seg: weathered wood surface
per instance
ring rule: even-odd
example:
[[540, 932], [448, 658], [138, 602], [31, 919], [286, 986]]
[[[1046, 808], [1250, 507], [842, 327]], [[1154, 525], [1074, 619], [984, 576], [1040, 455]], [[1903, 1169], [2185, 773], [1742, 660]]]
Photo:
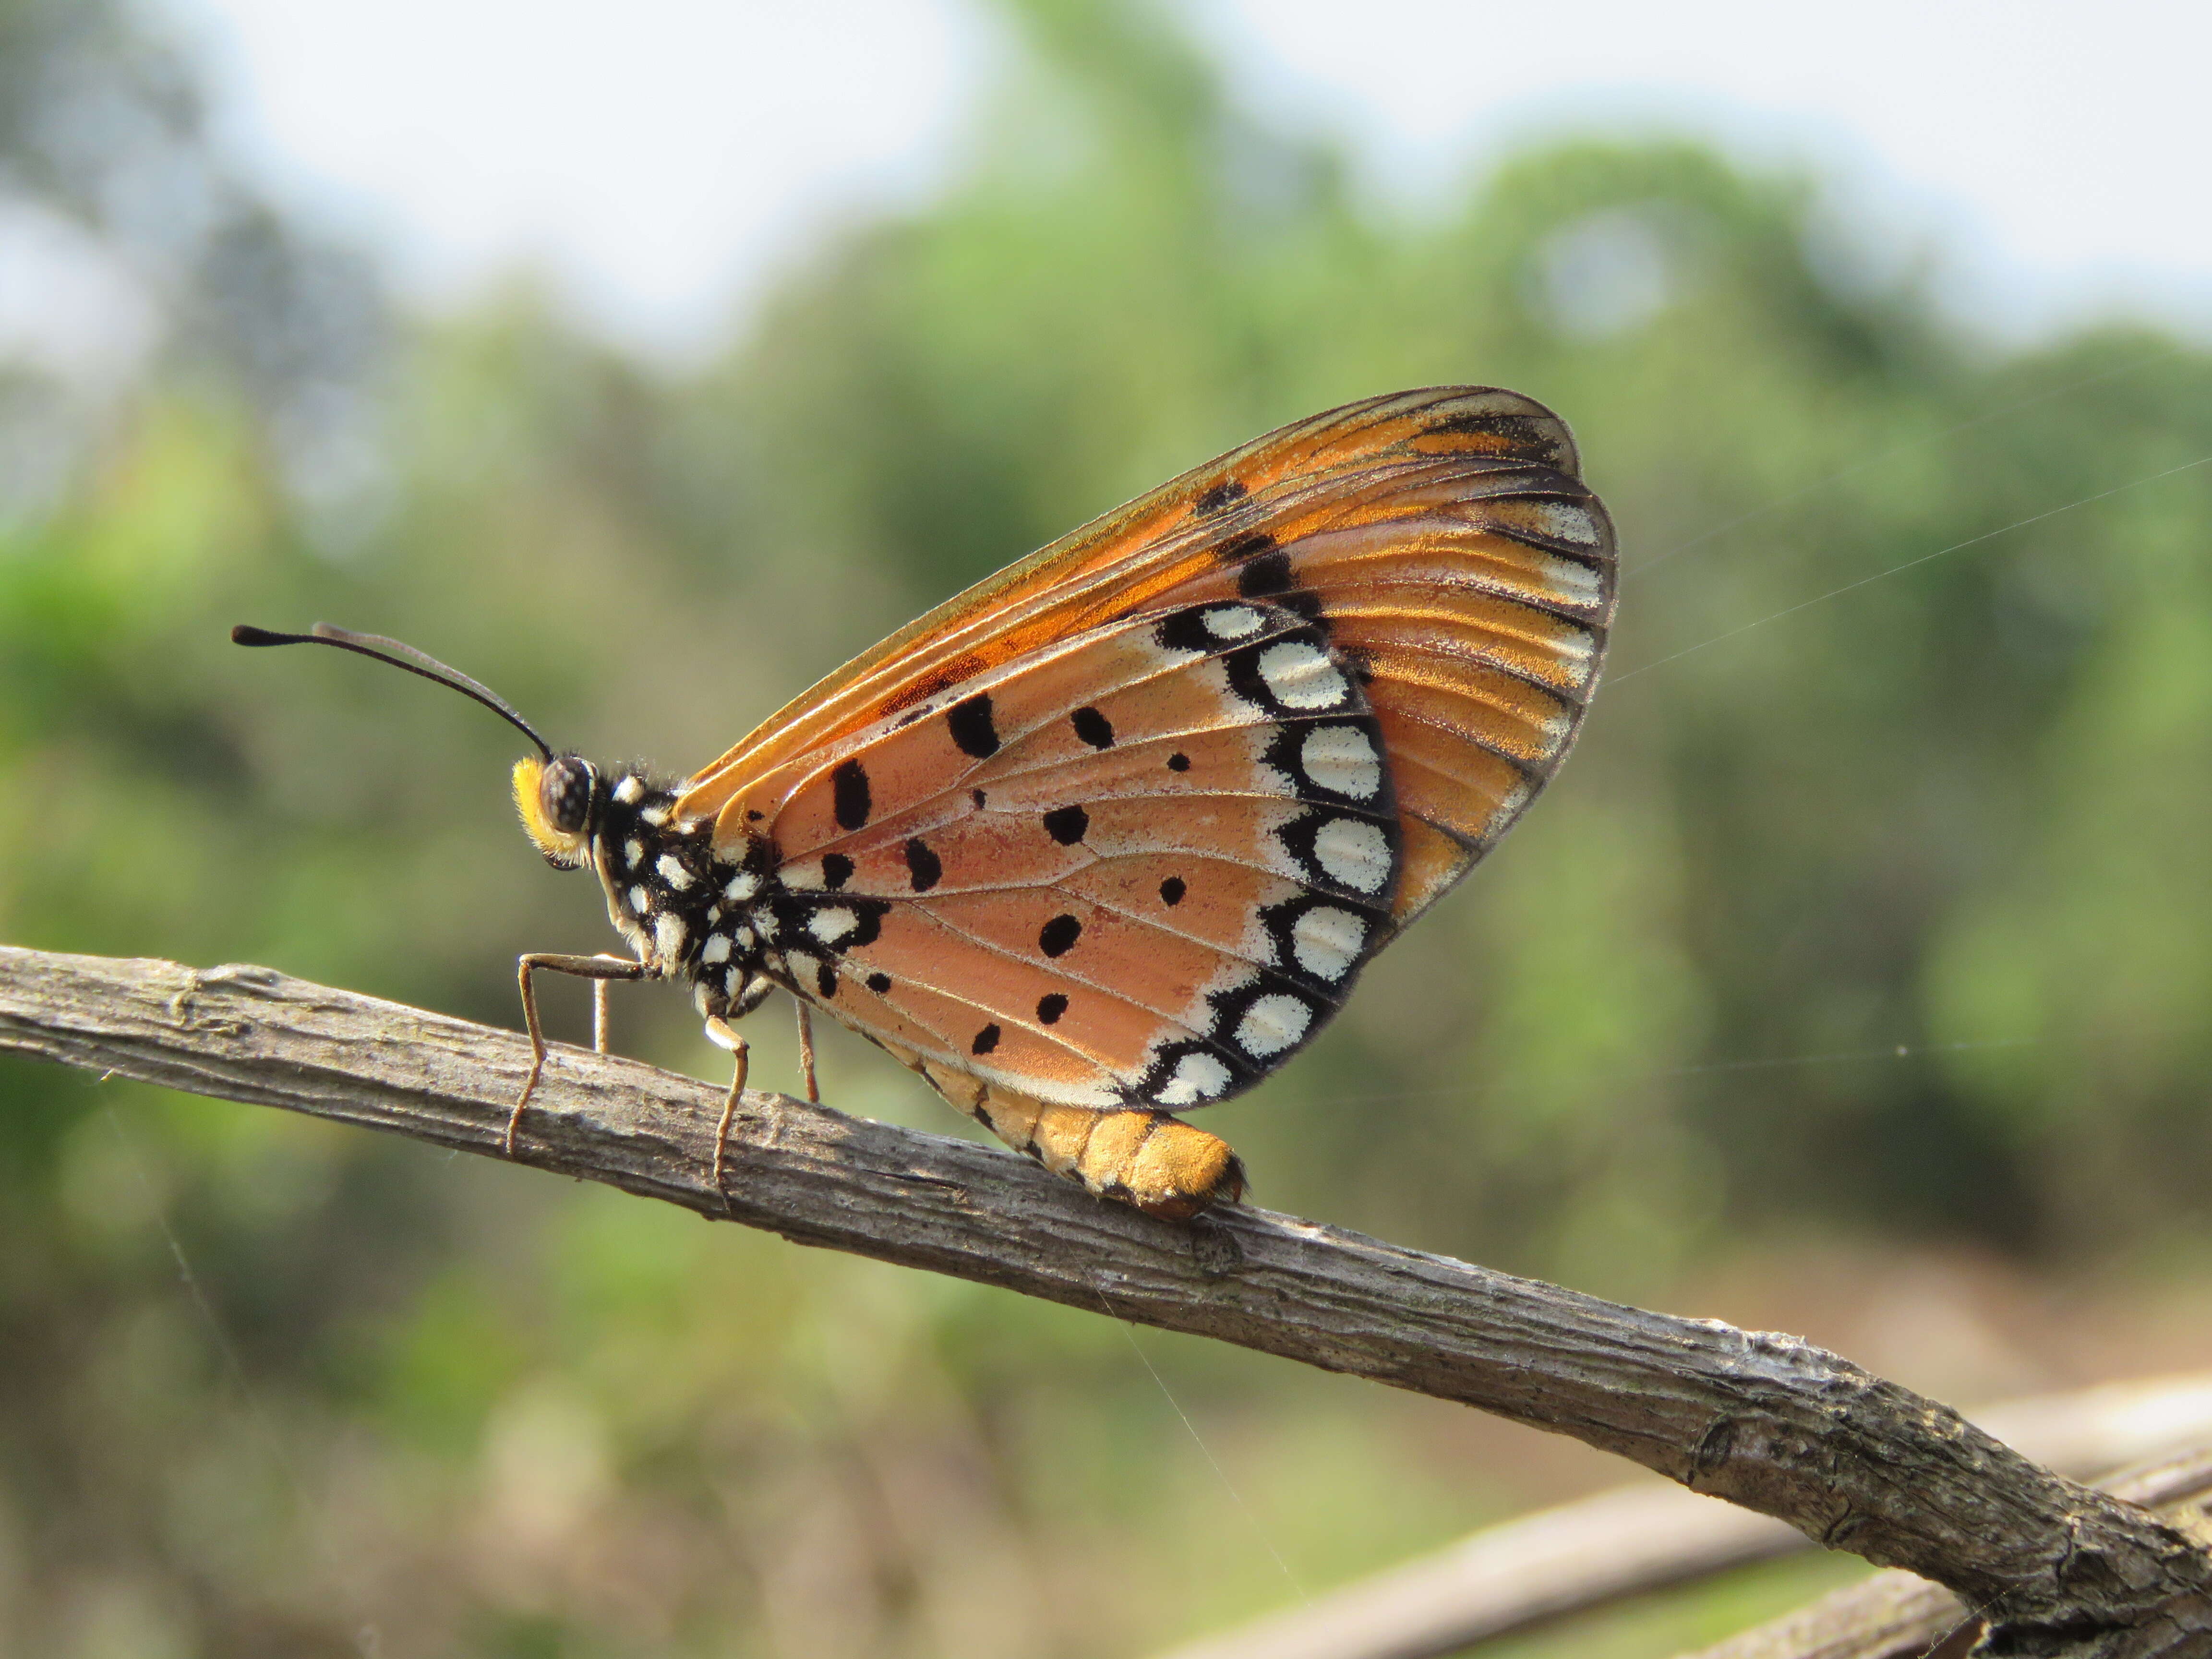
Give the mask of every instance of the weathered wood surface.
[[[1305, 1599], [1277, 1613], [1175, 1648], [1159, 1659], [1443, 1659], [1490, 1639], [1528, 1630], [1623, 1600], [1812, 1547], [1807, 1537], [1779, 1521], [1652, 1480], [1615, 1489], [1488, 1527], [1439, 1550]], [[2000, 1401], [1969, 1412], [1970, 1419], [2028, 1458], [2065, 1474], [2088, 1478], [2212, 1442], [2212, 1374], [2198, 1372]], [[1911, 1574], [1897, 1573], [1924, 1604], [1929, 1595], [1958, 1622], [1957, 1598]], [[1790, 1653], [1786, 1644], [1765, 1651], [1769, 1659]]]
[[[781, 1096], [748, 1092], [735, 1129], [726, 1194], [709, 1179], [720, 1091], [634, 1061], [557, 1048], [522, 1133], [520, 1161], [772, 1231], [799, 1243], [843, 1249], [1225, 1341], [1470, 1405], [1617, 1453], [1696, 1490], [1783, 1519], [1820, 1543], [1938, 1581], [1973, 1605], [2001, 1608], [1993, 1651], [2092, 1656], [2212, 1654], [2212, 1556], [2146, 1511], [2060, 1478], [2020, 1456], [1951, 1411], [1793, 1338], [1644, 1311], [1255, 1208], [1177, 1226], [1097, 1200], [1006, 1155], [969, 1143], [852, 1118]], [[285, 1108], [493, 1156], [529, 1056], [521, 1036], [239, 965], [207, 969], [0, 948], [0, 1048], [204, 1094]]]
[[[1821, 1597], [1807, 1607], [1684, 1659], [1960, 1659], [1983, 1637], [1983, 1626], [1953, 1592], [1908, 1572], [1892, 1569]], [[2212, 1450], [2201, 1449], [2124, 1474], [2107, 1484], [2112, 1493], [2159, 1512], [2166, 1520], [2212, 1545]], [[2175, 1651], [2203, 1652], [2205, 1645], [2200, 1636]]]

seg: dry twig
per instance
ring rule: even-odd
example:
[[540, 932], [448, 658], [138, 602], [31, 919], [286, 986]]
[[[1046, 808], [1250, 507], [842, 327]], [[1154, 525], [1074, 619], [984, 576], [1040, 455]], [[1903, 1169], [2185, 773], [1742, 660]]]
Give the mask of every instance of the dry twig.
[[[1672, 1486], [1638, 1482], [1483, 1528], [1437, 1551], [1338, 1587], [1301, 1604], [1177, 1648], [1162, 1659], [1433, 1659], [1620, 1601], [1812, 1547], [1807, 1537], [1778, 1521]], [[2007, 1401], [1971, 1413], [1971, 1419], [2024, 1455], [2066, 1474], [2092, 1476], [2212, 1439], [2212, 1376], [2197, 1373]], [[1937, 1598], [1955, 1622], [1957, 1599], [1909, 1573], [1893, 1575]], [[1786, 1644], [1768, 1650], [1771, 1659], [1793, 1652]]]
[[[2146, 1511], [2080, 1486], [2027, 1461], [1948, 1410], [1795, 1339], [1650, 1313], [1260, 1210], [1235, 1210], [1188, 1226], [1152, 1221], [980, 1146], [854, 1119], [781, 1096], [748, 1093], [738, 1121], [727, 1194], [708, 1180], [720, 1091], [635, 1062], [562, 1048], [549, 1065], [526, 1128], [521, 1161], [833, 1247], [1221, 1340], [1479, 1407], [1584, 1440], [1709, 1494], [1784, 1519], [1819, 1542], [1936, 1580], [1995, 1614], [1992, 1650], [2114, 1658], [2212, 1652], [2212, 1556]], [[301, 1110], [477, 1152], [494, 1152], [529, 1055], [521, 1036], [239, 965], [210, 969], [0, 948], [0, 1047], [198, 1092]]]
[[[1955, 1659], [1968, 1652], [1984, 1629], [1951, 1591], [1907, 1572], [1892, 1570], [1837, 1590], [1786, 1616], [1747, 1632], [1686, 1659]], [[2212, 1540], [2204, 1506], [2212, 1503], [2212, 1450], [2201, 1449], [2117, 1478], [2106, 1485], [2112, 1494], [2160, 1512], [2170, 1522], [2206, 1541]]]

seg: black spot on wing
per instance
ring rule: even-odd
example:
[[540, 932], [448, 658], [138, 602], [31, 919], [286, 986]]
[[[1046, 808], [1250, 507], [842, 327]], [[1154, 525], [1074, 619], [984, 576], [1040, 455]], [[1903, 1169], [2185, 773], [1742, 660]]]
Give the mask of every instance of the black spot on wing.
[[1069, 999], [1063, 994], [1052, 993], [1040, 999], [1036, 1007], [1036, 1016], [1040, 1023], [1048, 1025], [1056, 1024], [1067, 1009]]
[[998, 1046], [1001, 1035], [1000, 1026], [994, 1023], [986, 1025], [977, 1032], [971, 1042], [971, 1054], [977, 1055], [988, 1054]]
[[988, 758], [996, 753], [1000, 744], [994, 724], [992, 701], [988, 693], [978, 693], [956, 704], [947, 712], [947, 726], [956, 745], [964, 753], [976, 759]]
[[1235, 478], [1224, 478], [1200, 492], [1194, 502], [1194, 513], [1200, 517], [1213, 516], [1244, 497], [1249, 492], [1248, 487]]
[[842, 763], [832, 774], [834, 818], [840, 828], [851, 832], [865, 826], [872, 813], [872, 796], [866, 771], [860, 760], [854, 759]]
[[1190, 768], [1191, 762], [1187, 755], [1178, 751], [1170, 755], [1166, 763], [1168, 769], [1177, 773], [1187, 771]]
[[1042, 816], [1042, 823], [1048, 835], [1060, 845], [1073, 845], [1081, 841], [1090, 825], [1086, 810], [1079, 804], [1048, 811]]
[[1039, 937], [1039, 948], [1048, 957], [1057, 957], [1065, 954], [1074, 946], [1082, 931], [1082, 922], [1073, 915], [1062, 914], [1054, 916], [1042, 926]]
[[1155, 642], [1164, 650], [1200, 654], [1211, 653], [1218, 642], [1203, 621], [1204, 607], [1190, 607], [1170, 616], [1158, 623], [1154, 630]]
[[940, 857], [920, 838], [908, 839], [902, 850], [909, 870], [911, 888], [917, 892], [927, 891], [937, 884], [942, 876], [942, 864]]
[[1278, 546], [1275, 538], [1267, 532], [1256, 532], [1231, 539], [1218, 550], [1215, 557], [1224, 564], [1239, 564], [1274, 552]]
[[867, 975], [865, 983], [870, 991], [879, 995], [885, 994], [891, 988], [892, 981], [887, 974], [878, 971]]
[[853, 860], [842, 854], [832, 853], [823, 855], [822, 865], [824, 887], [832, 891], [839, 890], [849, 878], [854, 869]]
[[1076, 710], [1071, 719], [1075, 733], [1083, 741], [1096, 750], [1104, 750], [1113, 745], [1115, 735], [1111, 721], [1096, 708], [1087, 707]]
[[1162, 901], [1170, 908], [1180, 903], [1187, 893], [1187, 885], [1182, 878], [1170, 876], [1161, 883], [1159, 891]]

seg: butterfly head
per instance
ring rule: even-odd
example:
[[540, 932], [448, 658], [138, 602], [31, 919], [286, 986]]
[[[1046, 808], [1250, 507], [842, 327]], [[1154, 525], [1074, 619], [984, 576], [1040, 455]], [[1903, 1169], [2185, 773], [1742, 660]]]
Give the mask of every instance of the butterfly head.
[[603, 811], [606, 787], [599, 770], [578, 755], [565, 754], [545, 759], [529, 757], [517, 763], [513, 772], [514, 798], [528, 836], [548, 862], [559, 868], [580, 868], [588, 861], [591, 833]]

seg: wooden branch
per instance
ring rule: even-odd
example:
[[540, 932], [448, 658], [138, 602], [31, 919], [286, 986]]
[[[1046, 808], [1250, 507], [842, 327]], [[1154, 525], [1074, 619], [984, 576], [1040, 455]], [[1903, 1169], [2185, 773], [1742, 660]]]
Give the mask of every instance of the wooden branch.
[[[1613, 1451], [1705, 1493], [1784, 1519], [1819, 1542], [1927, 1577], [1996, 1612], [1993, 1650], [2115, 1659], [2212, 1649], [2212, 1556], [2145, 1511], [2071, 1483], [2027, 1461], [1949, 1411], [1793, 1338], [1650, 1313], [1257, 1209], [1237, 1209], [1185, 1226], [1150, 1220], [981, 1146], [848, 1117], [781, 1096], [747, 1093], [734, 1133], [726, 1194], [708, 1178], [720, 1091], [634, 1061], [557, 1048], [526, 1122], [520, 1161], [832, 1247], [1233, 1343], [1476, 1407]], [[493, 1154], [528, 1059], [521, 1036], [239, 965], [206, 969], [0, 948], [0, 1047], [141, 1080], [387, 1129], [448, 1147]]]
[[[1811, 1547], [1810, 1540], [1782, 1522], [1674, 1486], [1639, 1482], [1482, 1528], [1444, 1548], [1352, 1582], [1284, 1610], [1172, 1650], [1161, 1659], [1434, 1659], [1625, 1599]], [[2004, 1401], [1969, 1413], [1970, 1419], [2026, 1456], [2063, 1473], [2089, 1477], [2212, 1439], [2212, 1374], [2191, 1374]], [[1911, 1574], [1893, 1575], [1936, 1597], [1956, 1622], [1957, 1598]]]
[[[1790, 1614], [1740, 1634], [1686, 1659], [1958, 1659], [1982, 1636], [1982, 1626], [1953, 1592], [1906, 1571], [1890, 1570], [1838, 1590]], [[2112, 1494], [2159, 1512], [2172, 1524], [2212, 1543], [2204, 1509], [2212, 1500], [2212, 1449], [2201, 1449], [2145, 1468], [2129, 1472], [2107, 1484]]]

